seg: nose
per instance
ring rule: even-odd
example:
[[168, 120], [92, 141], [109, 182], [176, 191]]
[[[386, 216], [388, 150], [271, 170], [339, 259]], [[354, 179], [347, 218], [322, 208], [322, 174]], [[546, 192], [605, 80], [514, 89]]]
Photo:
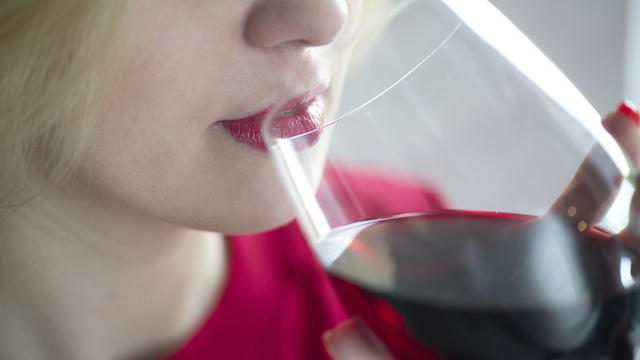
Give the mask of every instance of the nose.
[[245, 39], [250, 45], [260, 47], [274, 47], [287, 43], [295, 43], [305, 46], [319, 46], [328, 44], [335, 40], [347, 21], [349, 8], [345, 0], [261, 0], [252, 8], [247, 19], [244, 30]]

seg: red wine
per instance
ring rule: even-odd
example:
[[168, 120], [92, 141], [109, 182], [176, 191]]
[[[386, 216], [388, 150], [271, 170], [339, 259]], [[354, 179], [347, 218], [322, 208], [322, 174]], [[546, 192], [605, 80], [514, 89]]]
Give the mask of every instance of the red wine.
[[640, 257], [616, 239], [599, 230], [581, 231], [562, 219], [532, 217], [500, 213], [447, 211], [435, 214], [421, 214], [360, 223], [338, 230], [326, 238], [326, 243], [347, 246], [335, 259], [323, 259], [345, 306], [352, 314], [360, 316], [383, 340], [398, 359], [632, 359], [640, 342], [640, 294], [634, 280]]

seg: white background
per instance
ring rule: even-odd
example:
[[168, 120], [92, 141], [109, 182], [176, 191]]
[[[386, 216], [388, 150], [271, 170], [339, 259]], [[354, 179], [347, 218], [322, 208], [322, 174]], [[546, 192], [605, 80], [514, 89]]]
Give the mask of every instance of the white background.
[[493, 4], [503, 12], [517, 26], [557, 65], [596, 108], [602, 114], [614, 109], [620, 101], [626, 97], [640, 104], [640, 28], [635, 19], [640, 20], [640, 1], [636, 0], [490, 0]]

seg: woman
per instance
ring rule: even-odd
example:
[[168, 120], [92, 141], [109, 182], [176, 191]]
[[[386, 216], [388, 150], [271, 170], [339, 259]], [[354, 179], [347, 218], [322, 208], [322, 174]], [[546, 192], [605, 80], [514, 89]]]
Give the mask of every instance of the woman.
[[[345, 62], [327, 55], [344, 41], [358, 24], [363, 4], [361, 0], [229, 0], [197, 1], [140, 0], [125, 2], [106, 0], [5, 0], [0, 3], [0, 162], [0, 204], [2, 208], [0, 231], [0, 359], [198, 359], [311, 359], [323, 357], [323, 343], [333, 359], [388, 358], [380, 343], [352, 320], [324, 333], [347, 318], [294, 224], [260, 235], [231, 237], [223, 235], [256, 233], [281, 226], [293, 217], [265, 156], [237, 140], [224, 122], [247, 120], [287, 94], [286, 79], [293, 78], [305, 84], [304, 102], [292, 110], [306, 111], [312, 102], [330, 113]], [[617, 111], [607, 118], [608, 126], [632, 155], [638, 153], [638, 132], [629, 116]]]

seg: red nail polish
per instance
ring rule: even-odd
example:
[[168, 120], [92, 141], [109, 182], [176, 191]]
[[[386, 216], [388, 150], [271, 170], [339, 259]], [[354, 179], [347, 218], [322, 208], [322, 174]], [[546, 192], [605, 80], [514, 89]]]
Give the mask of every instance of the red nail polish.
[[618, 108], [618, 111], [628, 116], [639, 126], [640, 126], [640, 114], [639, 114], [636, 106], [632, 103], [628, 101], [623, 101]]

